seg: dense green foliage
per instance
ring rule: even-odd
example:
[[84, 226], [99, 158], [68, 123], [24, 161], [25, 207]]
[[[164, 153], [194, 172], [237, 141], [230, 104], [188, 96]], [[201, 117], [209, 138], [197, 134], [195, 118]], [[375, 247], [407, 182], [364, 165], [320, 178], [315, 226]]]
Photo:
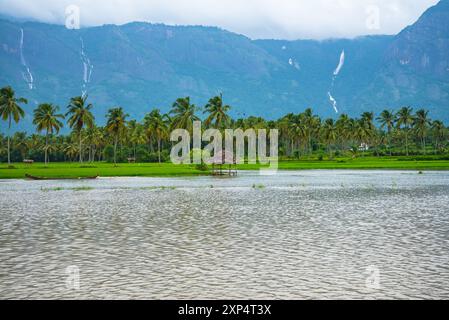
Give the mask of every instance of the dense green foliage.
[[[167, 162], [172, 144], [169, 140], [170, 131], [177, 128], [192, 130], [192, 122], [204, 117], [203, 128], [280, 129], [279, 152], [282, 160], [332, 160], [339, 157], [352, 159], [373, 156], [445, 155], [448, 151], [448, 142], [449, 130], [441, 121], [429, 119], [427, 111], [423, 109], [414, 112], [411, 107], [405, 107], [396, 112], [385, 110], [376, 118], [373, 113], [367, 112], [355, 119], [343, 114], [337, 119], [320, 119], [310, 108], [299, 114], [289, 114], [275, 121], [268, 121], [259, 117], [232, 119], [228, 114], [231, 107], [225, 104], [221, 95], [211, 99], [203, 109], [193, 105], [188, 97], [178, 99], [174, 102], [170, 113], [163, 115], [158, 109], [150, 110], [141, 122], [129, 119], [122, 107], [114, 107], [109, 110], [105, 127], [97, 126], [91, 110], [95, 107], [87, 102], [87, 97], [75, 97], [69, 101], [66, 115], [58, 114], [59, 107], [48, 103], [39, 105], [32, 113], [22, 107], [27, 101], [22, 98], [16, 98], [12, 89], [8, 87], [2, 89], [0, 108], [2, 118], [10, 128], [13, 119], [17, 123], [26, 113], [33, 115], [37, 133], [29, 135], [23, 132], [17, 132], [11, 136], [0, 135], [0, 162], [7, 162], [10, 149], [10, 162], [21, 162], [26, 159], [42, 162], [91, 162], [100, 161], [120, 163], [127, 162]], [[70, 135], [59, 135], [64, 117], [72, 131]]]
[[[72, 178], [96, 176], [107, 177], [116, 177], [120, 176], [131, 177], [162, 177], [208, 175], [207, 166], [201, 165], [177, 165], [169, 163], [144, 163], [130, 164], [126, 163], [114, 165], [110, 163], [98, 162], [87, 164], [60, 162], [62, 163], [52, 163], [48, 165], [41, 163], [37, 163], [30, 165], [19, 163], [15, 163], [12, 168], [5, 164], [0, 164], [0, 179], [5, 179], [24, 178], [26, 173], [36, 176], [54, 178]], [[359, 170], [372, 169], [388, 169], [426, 171], [429, 170], [449, 170], [449, 156], [435, 156], [389, 157], [366, 157], [353, 159], [340, 157], [333, 160], [284, 160], [279, 163], [279, 170], [337, 169], [355, 169]], [[246, 164], [237, 166], [239, 170], [258, 170], [261, 166]]]

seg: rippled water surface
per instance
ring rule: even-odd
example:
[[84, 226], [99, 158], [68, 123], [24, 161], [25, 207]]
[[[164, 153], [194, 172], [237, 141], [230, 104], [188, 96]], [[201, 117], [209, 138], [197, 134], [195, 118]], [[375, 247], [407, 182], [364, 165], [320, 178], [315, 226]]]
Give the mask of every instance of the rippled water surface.
[[[116, 178], [93, 181], [46, 181], [0, 180], [0, 298], [33, 298], [166, 299], [170, 298], [189, 299], [246, 299], [308, 299], [449, 298], [449, 172], [428, 173], [380, 171], [309, 171], [281, 173], [275, 176], [262, 177], [255, 172], [241, 173], [237, 178], [221, 179], [208, 177], [194, 178]], [[78, 268], [80, 289], [71, 288], [67, 272]]]

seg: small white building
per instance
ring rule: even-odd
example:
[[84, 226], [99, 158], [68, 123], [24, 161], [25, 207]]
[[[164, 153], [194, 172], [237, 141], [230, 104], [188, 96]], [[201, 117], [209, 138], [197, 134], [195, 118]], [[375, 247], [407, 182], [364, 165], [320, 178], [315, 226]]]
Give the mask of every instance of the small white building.
[[368, 151], [370, 148], [368, 144], [366, 143], [361, 143], [361, 144], [358, 149], [360, 151]]

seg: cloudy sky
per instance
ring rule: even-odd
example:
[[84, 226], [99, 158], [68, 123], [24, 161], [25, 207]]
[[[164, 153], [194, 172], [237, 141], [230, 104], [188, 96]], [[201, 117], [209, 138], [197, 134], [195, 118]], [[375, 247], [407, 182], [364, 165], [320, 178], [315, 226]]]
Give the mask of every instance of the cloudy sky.
[[100, 25], [109, 23], [121, 24], [133, 21], [144, 21], [177, 25], [209, 25], [216, 26], [254, 38], [271, 38], [290, 39], [309, 38], [320, 39], [332, 37], [350, 37], [369, 34], [393, 34], [416, 21], [425, 10], [439, 1], [436, 0], [244, 0], [0, 0], [0, 13], [11, 16], [61, 24], [66, 22], [66, 8], [72, 4], [80, 8], [80, 21], [82, 26]]

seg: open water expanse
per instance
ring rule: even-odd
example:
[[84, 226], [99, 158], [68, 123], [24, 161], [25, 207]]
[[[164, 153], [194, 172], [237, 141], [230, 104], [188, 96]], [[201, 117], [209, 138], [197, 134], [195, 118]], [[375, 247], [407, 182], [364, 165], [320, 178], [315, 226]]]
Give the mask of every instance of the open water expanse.
[[421, 175], [414, 171], [290, 171], [271, 176], [261, 176], [256, 172], [244, 172], [233, 178], [194, 177], [190, 178], [102, 178], [95, 181], [46, 181], [0, 180], [0, 298], [77, 299], [295, 299], [394, 299], [449, 299], [449, 172], [426, 172]]

